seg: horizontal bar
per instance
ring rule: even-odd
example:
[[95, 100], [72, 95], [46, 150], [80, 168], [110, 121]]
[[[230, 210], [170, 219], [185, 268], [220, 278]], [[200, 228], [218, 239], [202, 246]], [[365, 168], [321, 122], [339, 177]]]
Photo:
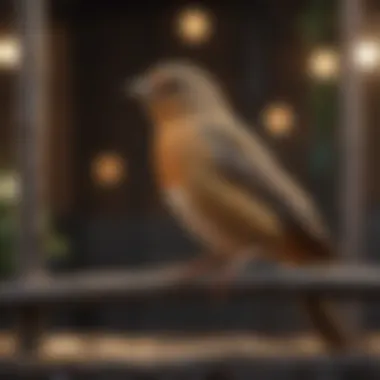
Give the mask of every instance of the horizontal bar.
[[[182, 276], [187, 267], [184, 263], [164, 266], [143, 268], [120, 271], [98, 272], [80, 272], [75, 274], [54, 276], [49, 278], [16, 280], [0, 284], [0, 306], [21, 306], [39, 304], [59, 304], [64, 303], [91, 302], [102, 303], [110, 301], [157, 296], [186, 295], [199, 295], [209, 291], [218, 284], [218, 279], [212, 276], [200, 278], [184, 286]], [[272, 270], [254, 270], [236, 279], [231, 285], [230, 292], [236, 295], [241, 295], [262, 293], [295, 295], [302, 292], [317, 293], [326, 293], [330, 296], [380, 296], [380, 266], [356, 265], [326, 266], [300, 268], [276, 268]]]
[[294, 369], [302, 369], [313, 368], [313, 374], [317, 371], [333, 373], [334, 377], [340, 373], [352, 372], [354, 368], [356, 373], [365, 374], [370, 373], [371, 379], [373, 374], [380, 376], [379, 356], [356, 355], [336, 356], [321, 355], [301, 358], [295, 357], [239, 358], [233, 356], [210, 360], [191, 361], [160, 365], [156, 363], [149, 366], [143, 365], [134, 365], [128, 362], [98, 361], [84, 362], [76, 361], [57, 363], [50, 361], [0, 360], [0, 374], [37, 375], [42, 375], [64, 371], [71, 374], [97, 374], [101, 373], [131, 375], [131, 376], [142, 375], [159, 376], [163, 374], [177, 378], [184, 378], [192, 373], [210, 375], [221, 371], [225, 374], [229, 373], [232, 379], [234, 373], [255, 373], [259, 367], [261, 375], [266, 370], [273, 374], [273, 364], [283, 373], [289, 372], [293, 373]]

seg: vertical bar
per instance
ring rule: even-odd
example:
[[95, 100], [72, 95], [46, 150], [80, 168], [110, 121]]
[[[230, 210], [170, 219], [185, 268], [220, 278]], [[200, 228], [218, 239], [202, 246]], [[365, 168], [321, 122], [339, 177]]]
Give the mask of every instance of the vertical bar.
[[18, 107], [18, 137], [19, 171], [21, 183], [20, 222], [20, 252], [19, 263], [20, 275], [25, 276], [40, 270], [42, 266], [41, 242], [42, 234], [41, 212], [43, 207], [44, 190], [43, 177], [43, 157], [45, 149], [43, 141], [45, 132], [46, 98], [45, 94], [46, 86], [45, 77], [46, 73], [45, 60], [45, 0], [17, 0], [18, 5], [17, 12], [22, 54], [19, 76]]
[[[363, 75], [354, 60], [353, 55], [354, 47], [362, 33], [363, 11], [363, 0], [341, 0], [341, 27], [343, 48], [342, 53], [342, 76], [341, 91], [342, 120], [341, 139], [343, 156], [342, 157], [342, 181], [341, 185], [342, 207], [342, 253], [345, 260], [353, 262], [359, 261], [364, 247], [363, 236], [365, 220], [365, 180], [364, 173], [365, 169], [364, 156], [365, 152], [364, 147], [365, 122], [364, 103]], [[358, 328], [360, 323], [360, 312], [358, 304], [352, 305], [350, 312], [353, 317], [353, 322]]]
[[[44, 190], [44, 170], [43, 166], [45, 149], [44, 143], [46, 110], [46, 67], [45, 57], [46, 17], [45, 0], [15, 0], [17, 21], [21, 48], [21, 63], [19, 69], [19, 76], [17, 106], [18, 136], [17, 135], [19, 172], [21, 183], [21, 198], [19, 208], [19, 253], [18, 262], [20, 279], [29, 280], [37, 278], [43, 268], [42, 255], [42, 247], [43, 229], [41, 214], [43, 210]], [[20, 355], [30, 357], [38, 352], [38, 345], [42, 327], [42, 310], [36, 306], [18, 310], [18, 317], [17, 330]]]

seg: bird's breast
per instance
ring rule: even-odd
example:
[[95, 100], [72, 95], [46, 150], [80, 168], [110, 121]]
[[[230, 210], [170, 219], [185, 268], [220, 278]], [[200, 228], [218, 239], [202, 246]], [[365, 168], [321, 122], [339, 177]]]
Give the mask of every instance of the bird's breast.
[[188, 164], [184, 158], [183, 152], [186, 147], [188, 138], [187, 130], [179, 125], [174, 125], [172, 126], [165, 126], [159, 128], [154, 137], [153, 162], [157, 183], [162, 190], [183, 185], [186, 180], [187, 168]]
[[189, 193], [184, 188], [178, 187], [173, 187], [164, 191], [164, 196], [165, 202], [175, 218], [181, 223], [183, 227], [198, 239], [212, 248], [218, 250], [225, 250], [230, 244], [227, 240], [225, 235], [221, 232], [216, 224], [202, 212], [202, 210]]

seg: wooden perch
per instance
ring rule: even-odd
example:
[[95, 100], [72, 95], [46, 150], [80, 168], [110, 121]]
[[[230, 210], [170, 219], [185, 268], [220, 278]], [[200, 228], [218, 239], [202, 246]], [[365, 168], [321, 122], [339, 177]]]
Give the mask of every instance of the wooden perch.
[[[118, 299], [123, 300], [136, 297], [148, 297], [158, 295], [196, 295], [205, 294], [217, 280], [213, 277], [201, 278], [193, 281], [185, 286], [181, 282], [181, 274], [185, 264], [173, 264], [173, 265], [104, 272], [82, 272], [75, 274], [57, 275], [49, 277], [31, 278], [10, 281], [0, 284], [0, 306], [12, 306], [44, 304], [76, 303], [85, 301], [102, 303]], [[360, 295], [371, 296], [380, 295], [380, 267], [372, 266], [344, 265], [340, 266], [295, 268], [284, 268], [261, 271], [253, 271], [237, 279], [231, 286], [231, 293], [238, 295], [265, 293], [273, 295], [280, 294], [296, 295], [302, 292], [326, 293], [336, 296], [356, 296]]]

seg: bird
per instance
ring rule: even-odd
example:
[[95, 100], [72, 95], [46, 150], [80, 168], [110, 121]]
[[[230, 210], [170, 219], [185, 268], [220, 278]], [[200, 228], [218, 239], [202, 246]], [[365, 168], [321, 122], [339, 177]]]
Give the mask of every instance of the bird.
[[[137, 99], [152, 126], [151, 158], [158, 188], [167, 207], [183, 226], [188, 231], [207, 248], [207, 254], [195, 260], [189, 272], [193, 274], [206, 268], [226, 266], [227, 277], [248, 260], [257, 257], [269, 258], [285, 265], [299, 266], [321, 263], [330, 263], [336, 260], [336, 247], [327, 224], [314, 199], [285, 167], [259, 136], [233, 108], [219, 81], [211, 72], [188, 60], [172, 59], [154, 64], [128, 82], [128, 95]], [[349, 341], [349, 334], [336, 307], [320, 295], [303, 295], [302, 303], [312, 323], [330, 349], [339, 350], [347, 348]]]

